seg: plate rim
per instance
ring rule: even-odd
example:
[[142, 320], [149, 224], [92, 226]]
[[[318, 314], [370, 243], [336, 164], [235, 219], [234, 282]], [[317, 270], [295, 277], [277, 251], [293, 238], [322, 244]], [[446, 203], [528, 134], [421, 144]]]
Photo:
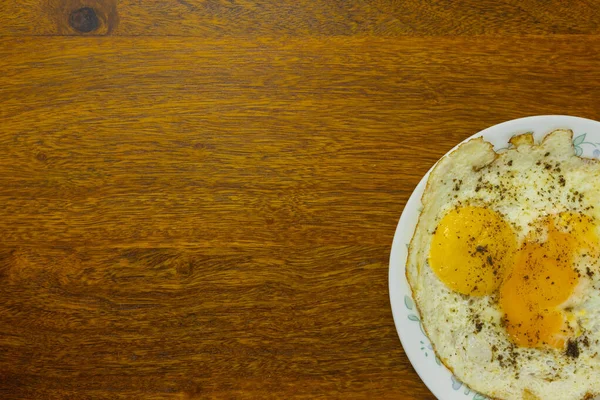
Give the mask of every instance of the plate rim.
[[[530, 124], [567, 125], [571, 123], [597, 125], [600, 131], [600, 121], [577, 116], [549, 114], [545, 115], [536, 115], [508, 120], [488, 127], [464, 139], [449, 150], [434, 163], [423, 176], [413, 190], [403, 208], [395, 230], [389, 257], [388, 276], [388, 290], [390, 305], [396, 331], [406, 355], [413, 368], [421, 380], [436, 398], [440, 400], [450, 400], [452, 396], [448, 395], [428, 377], [427, 373], [432, 367], [423, 365], [421, 360], [416, 359], [419, 353], [407, 344], [408, 329], [401, 322], [406, 322], [401, 315], [402, 306], [405, 302], [406, 291], [399, 292], [397, 278], [408, 286], [408, 293], [412, 301], [412, 292], [406, 280], [406, 256], [402, 257], [400, 247], [406, 245], [402, 239], [406, 236], [412, 237], [420, 213], [418, 209], [421, 204], [421, 196], [430, 173], [440, 160], [455, 150], [462, 144], [474, 138], [488, 135], [499, 135], [502, 131], [506, 132], [513, 127]], [[406, 224], [411, 229], [410, 234], [402, 234]], [[511, 136], [522, 132], [515, 128]], [[446, 367], [442, 365], [444, 369], [451, 373]]]

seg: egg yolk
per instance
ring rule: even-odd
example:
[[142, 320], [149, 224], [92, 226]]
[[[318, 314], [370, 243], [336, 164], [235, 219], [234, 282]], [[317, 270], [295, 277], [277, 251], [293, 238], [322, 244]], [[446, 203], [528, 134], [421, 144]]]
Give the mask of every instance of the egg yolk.
[[598, 241], [595, 225], [590, 217], [574, 213], [561, 213], [544, 219], [533, 229], [514, 257], [514, 265], [500, 289], [500, 306], [504, 313], [507, 332], [515, 344], [525, 347], [537, 347], [545, 345], [563, 349], [566, 340], [574, 334], [567, 323], [565, 312], [559, 307], [569, 299], [579, 282], [580, 274], [574, 267], [575, 257], [590, 257], [595, 260], [599, 256]]
[[512, 229], [497, 212], [481, 207], [467, 206], [450, 210], [442, 219], [438, 225], [433, 236], [428, 259], [429, 265], [439, 278], [443, 282], [451, 289], [462, 294], [478, 296], [490, 294], [497, 290], [513, 263], [513, 256], [516, 249], [516, 240]]

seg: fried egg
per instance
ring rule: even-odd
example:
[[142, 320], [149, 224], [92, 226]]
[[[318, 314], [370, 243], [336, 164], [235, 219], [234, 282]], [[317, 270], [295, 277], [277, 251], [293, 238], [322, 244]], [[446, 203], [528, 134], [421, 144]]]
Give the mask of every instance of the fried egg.
[[496, 153], [492, 145], [480, 138], [470, 140], [439, 161], [429, 177], [422, 199], [423, 208], [409, 248], [407, 275], [425, 329], [439, 358], [460, 380], [481, 393], [496, 399], [588, 399], [600, 393], [600, 162], [576, 156], [570, 130], [555, 130], [537, 144], [529, 133], [512, 137], [510, 149]]

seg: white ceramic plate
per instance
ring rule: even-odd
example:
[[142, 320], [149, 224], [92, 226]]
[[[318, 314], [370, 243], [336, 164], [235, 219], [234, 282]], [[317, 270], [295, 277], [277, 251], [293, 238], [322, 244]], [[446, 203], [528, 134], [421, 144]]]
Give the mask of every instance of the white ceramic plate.
[[[474, 392], [455, 378], [447, 368], [436, 358], [429, 341], [422, 329], [419, 316], [412, 300], [412, 294], [405, 275], [405, 266], [408, 245], [413, 234], [421, 207], [421, 198], [430, 170], [422, 179], [410, 197], [404, 209], [395, 233], [390, 257], [389, 276], [389, 284], [390, 298], [395, 325], [406, 353], [416, 371], [433, 394], [440, 400], [481, 400], [487, 397]], [[465, 140], [481, 136], [494, 145], [496, 150], [509, 147], [509, 139], [514, 135], [532, 131], [537, 142], [552, 130], [560, 128], [573, 129], [573, 141], [577, 155], [592, 158], [600, 158], [600, 122], [577, 117], [553, 116], [534, 116], [508, 121], [486, 129]]]

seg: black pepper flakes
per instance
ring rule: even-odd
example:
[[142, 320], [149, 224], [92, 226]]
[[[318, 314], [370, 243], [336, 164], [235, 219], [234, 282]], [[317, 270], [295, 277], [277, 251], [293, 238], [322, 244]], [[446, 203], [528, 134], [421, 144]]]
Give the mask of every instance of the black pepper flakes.
[[588, 266], [586, 269], [586, 274], [591, 278], [593, 278], [594, 274], [594, 273]]
[[476, 247], [476, 251], [479, 253], [484, 253], [488, 251], [488, 246], [482, 246], [480, 245]]
[[577, 358], [579, 355], [579, 350], [577, 342], [570, 340], [568, 340], [566, 352], [566, 355], [573, 358]]
[[584, 346], [589, 347], [589, 340], [587, 336], [586, 337], [585, 335], [581, 341]]
[[483, 323], [478, 321], [477, 323], [476, 321], [475, 328], [475, 333], [477, 333], [481, 332], [481, 331], [483, 327]]

